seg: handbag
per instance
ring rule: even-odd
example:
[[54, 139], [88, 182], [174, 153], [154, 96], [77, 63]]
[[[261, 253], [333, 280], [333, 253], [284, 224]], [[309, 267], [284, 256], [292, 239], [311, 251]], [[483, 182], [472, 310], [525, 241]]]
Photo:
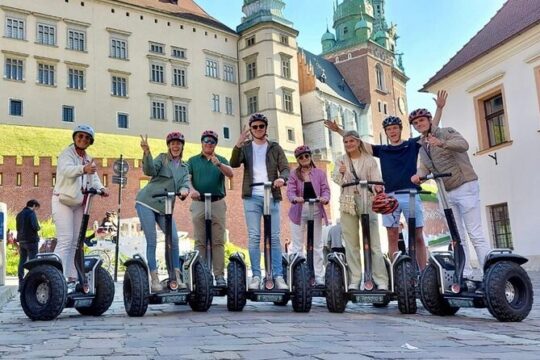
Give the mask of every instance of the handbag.
[[84, 197], [82, 193], [76, 193], [78, 194], [74, 197], [64, 193], [60, 193], [59, 196], [59, 201], [64, 205], [71, 207], [77, 207], [83, 204]]

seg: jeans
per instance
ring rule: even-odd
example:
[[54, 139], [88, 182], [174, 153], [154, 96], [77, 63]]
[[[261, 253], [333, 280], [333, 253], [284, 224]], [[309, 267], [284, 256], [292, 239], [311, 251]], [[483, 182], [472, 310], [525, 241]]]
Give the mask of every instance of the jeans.
[[19, 284], [23, 284], [22, 283], [24, 276], [24, 268], [23, 266], [26, 261], [36, 258], [38, 251], [38, 243], [36, 242], [32, 243], [28, 243], [24, 242], [25, 243], [19, 243], [19, 252], [20, 256], [18, 268], [18, 272]]
[[[146, 239], [147, 248], [146, 251], [146, 259], [150, 271], [157, 271], [156, 253], [157, 239], [156, 223], [165, 234], [166, 226], [165, 215], [160, 214], [141, 204], [137, 203], [135, 207]], [[175, 223], [173, 218], [172, 223], [172, 252], [173, 268], [180, 268], [179, 257], [179, 241]]]
[[[244, 212], [247, 225], [249, 238], [248, 245], [252, 271], [253, 276], [261, 276], [260, 262], [261, 252], [260, 254], [261, 232], [261, 218], [263, 214], [263, 196], [254, 196], [244, 199]], [[280, 240], [280, 202], [272, 199], [270, 200], [271, 226], [271, 243], [272, 269], [274, 277], [283, 276], [282, 261], [282, 256]]]
[[65, 277], [75, 279], [77, 278], [77, 271], [74, 264], [75, 253], [77, 248], [77, 243], [81, 225], [84, 210], [82, 205], [73, 208], [60, 203], [58, 196], [52, 196], [52, 216], [55, 224], [57, 236], [57, 244], [55, 250], [55, 254], [57, 254], [62, 261], [63, 267], [63, 272]]

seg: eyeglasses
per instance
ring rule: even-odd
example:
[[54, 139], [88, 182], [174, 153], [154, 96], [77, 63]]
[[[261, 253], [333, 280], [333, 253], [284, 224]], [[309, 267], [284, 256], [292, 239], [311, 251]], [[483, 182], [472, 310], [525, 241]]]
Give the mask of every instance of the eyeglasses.
[[255, 130], [259, 129], [261, 130], [265, 128], [267, 126], [263, 124], [258, 124], [260, 125], [253, 125], [252, 124], [251, 129]]
[[297, 159], [301, 160], [305, 159], [309, 159], [311, 156], [311, 155], [306, 153], [304, 154], [303, 154], [297, 157]]
[[201, 141], [205, 144], [213, 145], [217, 144], [217, 141], [216, 141], [212, 138], [207, 137], [205, 138]]
[[91, 140], [91, 136], [90, 136], [87, 134], [82, 133], [78, 133], [77, 136], [78, 139]]

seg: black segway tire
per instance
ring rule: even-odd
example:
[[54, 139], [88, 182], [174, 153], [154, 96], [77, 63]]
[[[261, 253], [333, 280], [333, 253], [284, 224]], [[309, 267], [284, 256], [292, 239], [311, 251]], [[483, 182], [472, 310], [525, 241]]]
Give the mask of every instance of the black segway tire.
[[306, 313], [310, 311], [312, 304], [312, 299], [311, 286], [309, 282], [310, 272], [306, 263], [302, 262], [296, 266], [293, 271], [293, 278], [292, 297], [291, 301], [294, 312], [299, 312]]
[[192, 310], [198, 312], [206, 312], [212, 304], [213, 298], [212, 286], [213, 286], [212, 276], [206, 265], [202, 261], [197, 261], [193, 268], [193, 273], [194, 287], [189, 297], [188, 302]]
[[343, 313], [345, 310], [347, 302], [347, 295], [345, 291], [344, 280], [344, 276], [342, 268], [333, 261], [329, 261], [327, 265], [325, 276], [326, 298], [326, 304], [329, 311], [335, 313]]
[[20, 297], [21, 305], [25, 314], [32, 320], [52, 320], [58, 317], [65, 307], [67, 299], [67, 285], [62, 272], [58, 268], [48, 265], [40, 265], [30, 270], [24, 279], [23, 286], [21, 290]]
[[446, 299], [445, 300], [440, 291], [437, 270], [433, 264], [429, 264], [424, 270], [420, 278], [421, 301], [424, 307], [432, 314], [440, 316], [450, 316], [455, 314], [459, 309], [459, 307], [452, 307]]
[[245, 268], [236, 261], [230, 261], [227, 270], [227, 309], [230, 311], [242, 311], [246, 304], [246, 277]]
[[[285, 282], [288, 283], [288, 265], [285, 259], [282, 258], [282, 265], [283, 277]], [[288, 294], [286, 294], [281, 301], [274, 301], [273, 303], [277, 306], [286, 306], [288, 303], [290, 299], [290, 295]]]
[[527, 273], [519, 264], [508, 261], [500, 261], [490, 266], [487, 270], [485, 276], [485, 295], [489, 312], [498, 320], [502, 322], [517, 322], [521, 321], [527, 317], [531, 310], [533, 302], [533, 289], [531, 281]]
[[402, 314], [415, 314], [417, 311], [415, 284], [416, 284], [414, 270], [411, 261], [404, 260], [398, 263], [395, 269], [395, 291], [397, 296], [398, 308]]
[[90, 307], [76, 307], [76, 309], [81, 315], [96, 316], [100, 316], [109, 309], [113, 301], [115, 292], [115, 284], [109, 272], [100, 266], [96, 270], [95, 278], [96, 280], [96, 290], [94, 299]]
[[142, 317], [146, 313], [149, 302], [149, 288], [148, 275], [145, 269], [141, 266], [137, 264], [132, 264], [127, 267], [125, 272], [123, 286], [123, 292], [124, 306], [127, 314], [132, 317]]

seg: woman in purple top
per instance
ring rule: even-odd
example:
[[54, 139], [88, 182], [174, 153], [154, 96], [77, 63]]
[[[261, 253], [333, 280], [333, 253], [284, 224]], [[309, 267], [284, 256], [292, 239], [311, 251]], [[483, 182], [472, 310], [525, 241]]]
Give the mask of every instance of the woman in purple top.
[[322, 229], [322, 220], [327, 226], [328, 222], [327, 215], [324, 209], [324, 205], [328, 203], [330, 199], [330, 190], [325, 172], [317, 168], [311, 158], [311, 149], [307, 146], [303, 145], [295, 149], [295, 156], [299, 165], [291, 174], [288, 181], [287, 190], [287, 195], [292, 205], [289, 211], [289, 215], [292, 239], [292, 253], [303, 252], [306, 226], [309, 212], [308, 200], [314, 198], [320, 199], [320, 203], [315, 204], [314, 219], [314, 264], [316, 285], [320, 285], [324, 284], [324, 271], [323, 252]]

